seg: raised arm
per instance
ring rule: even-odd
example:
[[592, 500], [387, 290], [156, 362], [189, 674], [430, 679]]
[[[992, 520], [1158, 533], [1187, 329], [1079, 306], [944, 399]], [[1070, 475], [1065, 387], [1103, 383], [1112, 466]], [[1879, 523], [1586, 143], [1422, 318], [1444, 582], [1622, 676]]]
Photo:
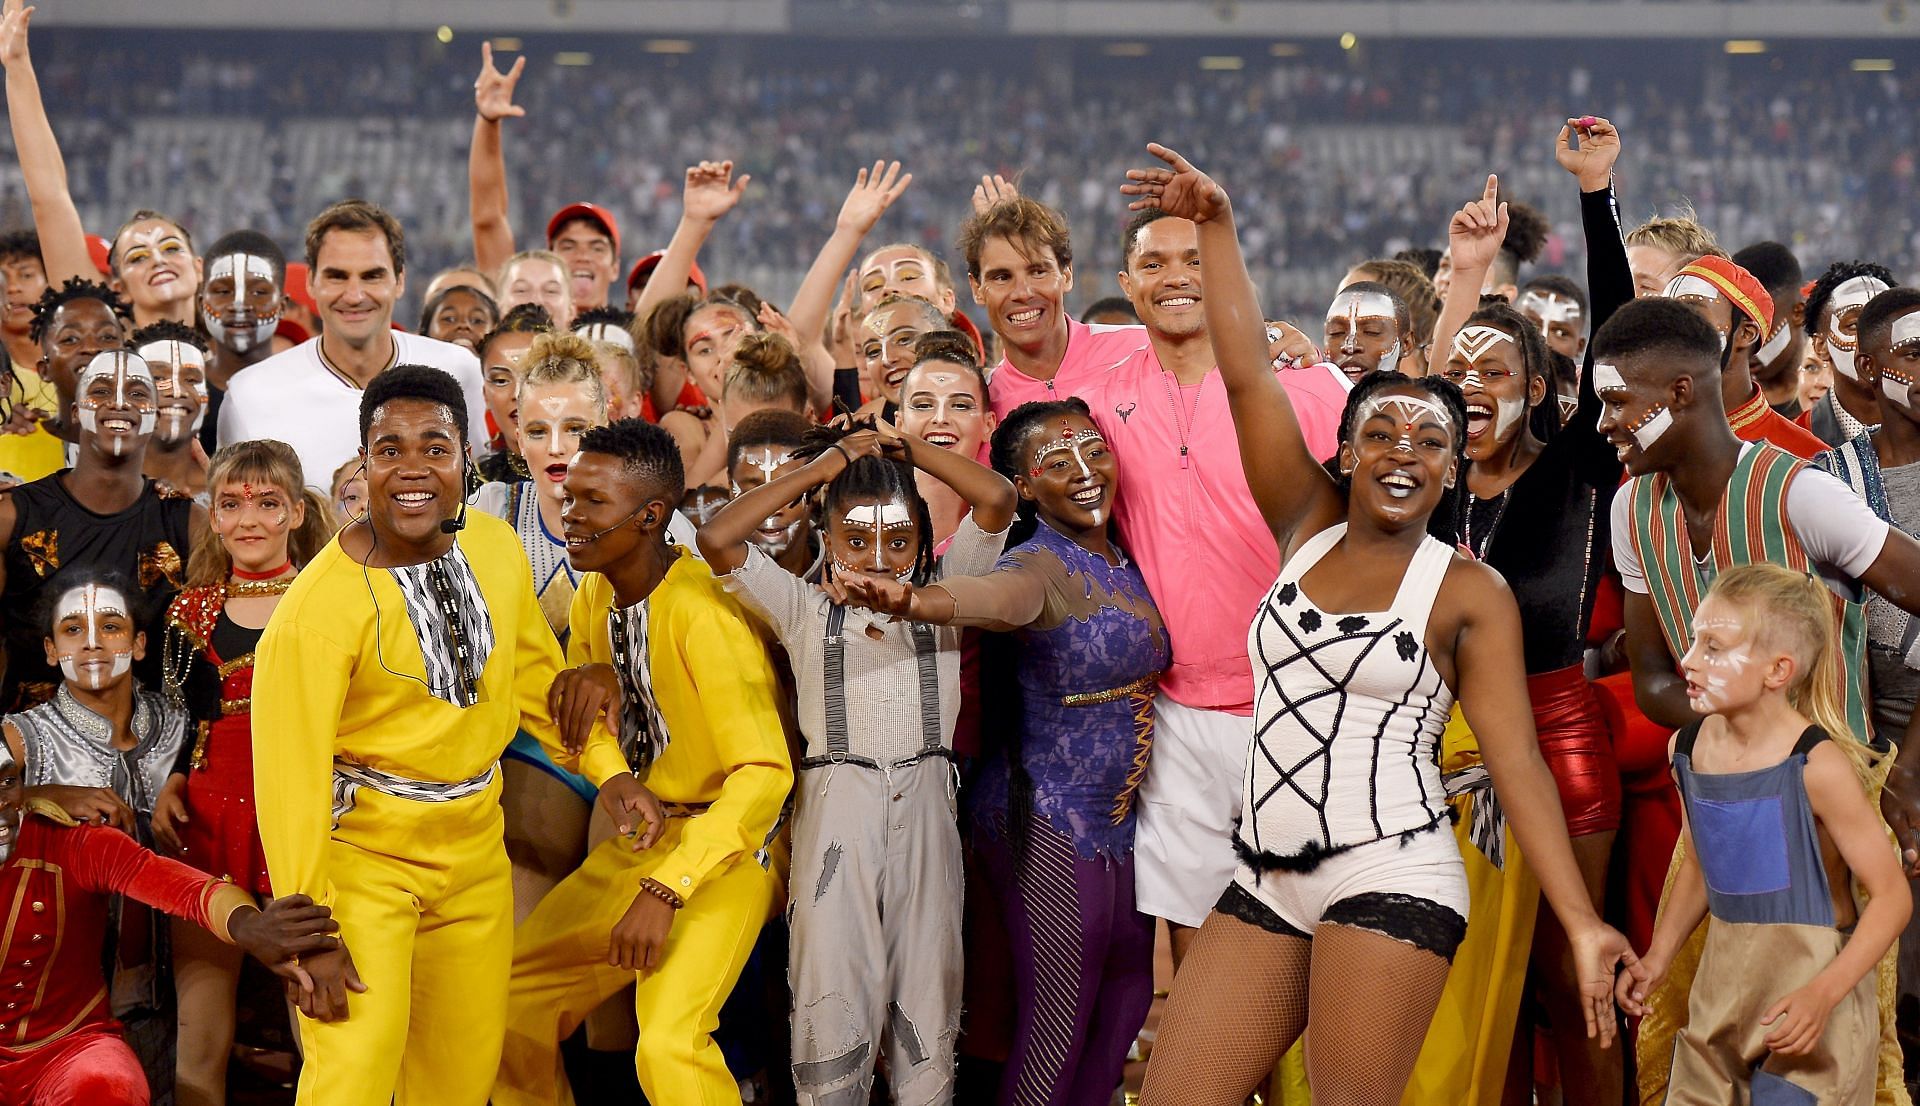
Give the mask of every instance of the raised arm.
[[1498, 200], [1498, 175], [1489, 174], [1482, 198], [1466, 203], [1449, 223], [1449, 244], [1454, 273], [1441, 312], [1435, 324], [1427, 363], [1430, 374], [1442, 371], [1451, 355], [1454, 336], [1478, 307], [1485, 276], [1504, 241], [1509, 222], [1507, 204]]
[[7, 101], [12, 133], [34, 220], [49, 286], [57, 289], [68, 278], [98, 279], [98, 271], [91, 261], [81, 220], [70, 192], [63, 158], [44, 106], [28, 47], [28, 27], [35, 8], [23, 6], [23, 0], [7, 0], [0, 8], [0, 63], [5, 65]]
[[905, 619], [939, 625], [954, 625], [1006, 632], [1034, 625], [1045, 617], [1050, 587], [1066, 579], [1065, 568], [1052, 553], [1030, 550], [1011, 553], [993, 572], [980, 576], [951, 576], [918, 589], [910, 583], [868, 573], [837, 573], [822, 585], [836, 602], [863, 607]]
[[970, 457], [931, 445], [884, 422], [878, 422], [881, 444], [889, 455], [902, 459], [939, 480], [961, 496], [972, 509], [972, 519], [980, 530], [989, 534], [1000, 534], [1012, 523], [1018, 503], [1018, 496], [1010, 482], [997, 472]]
[[866, 236], [888, 208], [912, 182], [912, 173], [900, 174], [900, 163], [876, 161], [871, 169], [860, 169], [839, 213], [833, 232], [821, 249], [794, 296], [788, 314], [803, 343], [817, 343], [822, 340], [836, 290]]
[[526, 60], [524, 54], [503, 74], [494, 65], [491, 42], [482, 42], [482, 67], [474, 85], [476, 112], [469, 162], [470, 208], [476, 266], [485, 274], [495, 274], [514, 253], [514, 238], [508, 215], [509, 196], [502, 144], [502, 119], [509, 117], [524, 117], [525, 110], [511, 101]]
[[751, 178], [743, 174], [736, 182], [732, 176], [734, 164], [731, 160], [718, 162], [704, 161], [686, 170], [682, 217], [659, 263], [651, 275], [635, 307], [635, 317], [644, 321], [661, 302], [684, 293], [700, 249], [719, 220], [737, 204]]
[[[1558, 134], [1556, 156], [1561, 166], [1574, 175], [1580, 187], [1583, 229], [1587, 247], [1589, 310], [1589, 334], [1595, 333], [1622, 306], [1634, 297], [1633, 281], [1624, 246], [1617, 204], [1612, 188], [1612, 171], [1623, 146], [1617, 128], [1607, 119], [1589, 116], [1567, 121]], [[1573, 149], [1571, 139], [1577, 129], [1580, 141], [1578, 150]], [[1586, 362], [1591, 367], [1591, 343]]]
[[1308, 448], [1286, 390], [1272, 370], [1265, 320], [1240, 247], [1230, 199], [1221, 187], [1181, 155], [1156, 143], [1147, 147], [1166, 167], [1129, 170], [1121, 192], [1134, 197], [1129, 209], [1157, 207], [1198, 225], [1198, 245], [1208, 289], [1204, 304], [1205, 318], [1229, 401], [1249, 485], [1262, 514], [1284, 551], [1296, 532], [1315, 532], [1336, 521], [1346, 510], [1339, 489]]
[[[1908, 876], [1920, 876], [1920, 742], [1909, 740], [1901, 744], [1881, 797], [1881, 809], [1894, 830]], [[1890, 527], [1880, 552], [1859, 582], [1911, 615], [1920, 610], [1920, 544], [1897, 527]], [[1909, 734], [1920, 737], [1920, 712], [1915, 712], [1916, 721], [1909, 725]]]
[[832, 481], [858, 456], [879, 454], [879, 437], [876, 431], [862, 430], [845, 437], [800, 468], [747, 491], [721, 508], [697, 533], [696, 540], [702, 556], [717, 576], [737, 571], [747, 560], [747, 544], [763, 520], [785, 505]]

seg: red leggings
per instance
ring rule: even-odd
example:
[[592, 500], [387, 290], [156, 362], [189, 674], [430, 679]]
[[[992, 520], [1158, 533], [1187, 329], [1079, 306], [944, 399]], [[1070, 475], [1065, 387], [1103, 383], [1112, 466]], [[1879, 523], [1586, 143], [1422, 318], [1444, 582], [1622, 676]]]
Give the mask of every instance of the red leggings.
[[150, 1099], [148, 1083], [138, 1060], [111, 1023], [86, 1026], [55, 1042], [23, 1053], [0, 1048], [0, 1106], [148, 1106]]

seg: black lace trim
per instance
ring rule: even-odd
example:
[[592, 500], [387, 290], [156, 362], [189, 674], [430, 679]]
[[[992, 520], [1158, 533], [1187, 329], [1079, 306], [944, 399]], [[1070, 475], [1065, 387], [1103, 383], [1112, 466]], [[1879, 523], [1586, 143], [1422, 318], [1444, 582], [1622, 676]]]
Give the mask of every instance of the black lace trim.
[[1215, 907], [1215, 911], [1274, 934], [1311, 940], [1311, 935], [1301, 931], [1288, 923], [1262, 901], [1237, 883], [1230, 883]]
[[1450, 962], [1466, 933], [1467, 920], [1452, 909], [1422, 897], [1388, 892], [1372, 892], [1353, 896], [1334, 903], [1325, 912], [1321, 922], [1367, 930], [1436, 954]]

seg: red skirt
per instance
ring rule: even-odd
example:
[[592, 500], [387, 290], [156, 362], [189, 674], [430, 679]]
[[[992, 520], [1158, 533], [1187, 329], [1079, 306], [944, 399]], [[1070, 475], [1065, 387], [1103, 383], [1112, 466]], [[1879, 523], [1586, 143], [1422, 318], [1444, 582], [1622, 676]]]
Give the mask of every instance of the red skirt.
[[1554, 777], [1570, 836], [1577, 837], [1619, 829], [1621, 819], [1622, 794], [1620, 774], [1602, 708], [1579, 664], [1562, 669], [1527, 677], [1541, 753]]
[[191, 771], [187, 783], [188, 821], [182, 830], [183, 861], [258, 895], [270, 895], [267, 867], [258, 830], [254, 796], [250, 715], [234, 715], [219, 719], [210, 729], [204, 765]]

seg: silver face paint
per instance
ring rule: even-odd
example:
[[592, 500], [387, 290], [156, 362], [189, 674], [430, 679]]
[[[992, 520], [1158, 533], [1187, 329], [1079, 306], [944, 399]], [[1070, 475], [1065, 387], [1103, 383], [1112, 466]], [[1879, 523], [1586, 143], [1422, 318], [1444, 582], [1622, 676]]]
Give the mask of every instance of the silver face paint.
[[1843, 329], [1838, 319], [1847, 310], [1862, 307], [1880, 293], [1888, 290], [1889, 285], [1874, 276], [1862, 275], [1851, 278], [1836, 287], [1829, 301], [1826, 340], [1830, 357], [1835, 370], [1857, 383], [1859, 379], [1856, 363], [1857, 345], [1856, 323]]
[[[156, 412], [151, 400], [144, 409], [131, 407], [127, 395], [128, 384], [132, 381], [144, 381], [151, 393], [155, 382], [145, 360], [123, 350], [98, 353], [78, 375], [76, 390], [79, 422], [86, 432], [97, 434], [99, 408], [90, 401], [87, 394], [93, 384], [103, 378], [112, 380], [114, 388], [111, 405], [115, 410], [134, 410], [138, 418], [138, 433], [142, 436], [151, 435], [156, 424]], [[125, 438], [115, 436], [111, 446], [116, 457], [124, 452]]]
[[1516, 306], [1522, 313], [1531, 312], [1541, 319], [1543, 333], [1548, 325], [1555, 323], [1576, 326], [1582, 314], [1579, 304], [1572, 299], [1553, 292], [1535, 289], [1522, 293]]
[[637, 352], [635, 342], [631, 334], [626, 330], [608, 323], [593, 323], [579, 328], [575, 331], [589, 341], [617, 346], [630, 354]]
[[[1391, 299], [1382, 293], [1371, 291], [1347, 291], [1336, 296], [1328, 311], [1327, 320], [1345, 316], [1347, 323], [1347, 342], [1357, 344], [1360, 324], [1363, 319], [1376, 318], [1384, 319], [1389, 326], [1398, 329], [1397, 314]], [[1375, 371], [1393, 372], [1398, 370], [1398, 363], [1402, 356], [1401, 345], [1397, 337], [1395, 344], [1381, 355]]]
[[[204, 377], [205, 369], [205, 357], [196, 346], [176, 340], [163, 340], [138, 347], [136, 353], [150, 368], [159, 367], [159, 379], [167, 380], [171, 395], [180, 395], [191, 391], [200, 401], [191, 430], [197, 433], [205, 420], [208, 392]], [[189, 366], [200, 368], [203, 376], [198, 382], [190, 382], [183, 371]], [[168, 417], [177, 421], [179, 416], [176, 411]]]
[[[130, 622], [129, 605], [124, 595], [117, 589], [92, 583], [70, 589], [59, 597], [55, 605], [55, 626], [72, 618], [79, 618], [86, 628], [87, 636], [83, 647], [90, 650], [101, 649], [100, 625], [108, 617], [117, 617]], [[129, 651], [112, 653], [109, 673], [103, 675], [97, 666], [90, 666], [85, 680], [80, 676], [75, 658], [69, 655], [61, 659], [60, 666], [64, 676], [70, 681], [95, 691], [128, 672], [133, 658]]]
[[[248, 296], [247, 284], [255, 277], [267, 280], [278, 288], [273, 267], [266, 258], [246, 253], [232, 253], [208, 260], [206, 270], [207, 283], [223, 277], [231, 279], [234, 287], [233, 300], [236, 304], [246, 304]], [[259, 317], [250, 325], [231, 330], [215, 312], [203, 311], [207, 332], [215, 342], [239, 354], [245, 354], [270, 341], [278, 325], [281, 310], [277, 306], [270, 315]]]

